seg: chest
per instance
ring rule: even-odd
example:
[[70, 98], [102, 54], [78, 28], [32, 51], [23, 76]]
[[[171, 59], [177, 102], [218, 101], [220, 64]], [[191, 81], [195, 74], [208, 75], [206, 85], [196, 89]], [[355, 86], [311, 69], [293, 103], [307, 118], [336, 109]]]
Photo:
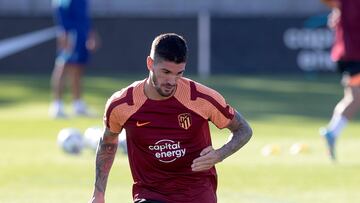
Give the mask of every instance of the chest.
[[127, 139], [131, 140], [139, 146], [149, 146], [161, 142], [172, 143], [176, 144], [180, 143], [185, 144], [190, 143], [194, 143], [194, 140], [199, 140], [199, 136], [203, 136], [201, 131], [208, 128], [208, 121], [199, 115], [184, 106], [175, 99], [171, 99], [164, 102], [148, 101], [135, 113], [130, 117], [124, 125], [127, 133]]

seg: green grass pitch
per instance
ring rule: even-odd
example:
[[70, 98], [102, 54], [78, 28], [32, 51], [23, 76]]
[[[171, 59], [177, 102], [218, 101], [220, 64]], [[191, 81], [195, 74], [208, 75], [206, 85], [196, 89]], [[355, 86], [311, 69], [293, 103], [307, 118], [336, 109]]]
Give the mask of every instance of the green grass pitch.
[[[359, 116], [345, 129], [338, 143], [338, 163], [334, 164], [327, 158], [324, 142], [318, 134], [318, 128], [326, 124], [331, 115], [332, 109], [342, 94], [342, 89], [338, 82], [339, 78], [334, 75], [310, 75], [262, 76], [249, 75], [245, 76], [217, 76], [201, 81], [222, 93], [231, 105], [238, 109], [250, 123], [254, 131], [253, 137], [248, 144], [236, 154], [217, 165], [219, 177], [218, 195], [219, 203], [231, 203], [235, 202], [250, 203], [353, 203], [360, 201], [360, 125]], [[84, 131], [88, 126], [102, 126], [102, 114], [106, 100], [113, 92], [140, 78], [134, 77], [104, 77], [86, 76], [85, 81], [85, 99], [100, 115], [95, 118], [73, 118], [66, 120], [53, 120], [48, 118], [47, 110], [50, 98], [49, 76], [0, 75], [0, 203], [40, 203], [87, 202], [92, 194], [94, 178], [94, 152], [85, 149], [80, 156], [65, 155], [56, 145], [56, 136], [60, 129], [67, 127], [74, 127]], [[107, 202], [113, 203], [131, 202], [131, 191], [132, 181], [126, 156], [118, 153], [109, 178], [106, 196]], [[214, 147], [220, 147], [227, 139], [229, 132], [225, 130], [218, 130], [212, 127]], [[288, 151], [292, 144], [301, 142], [310, 147], [307, 153], [292, 156]], [[279, 146], [280, 154], [266, 157], [261, 154], [261, 149], [269, 143]], [[66, 101], [70, 102], [70, 95], [66, 94]]]

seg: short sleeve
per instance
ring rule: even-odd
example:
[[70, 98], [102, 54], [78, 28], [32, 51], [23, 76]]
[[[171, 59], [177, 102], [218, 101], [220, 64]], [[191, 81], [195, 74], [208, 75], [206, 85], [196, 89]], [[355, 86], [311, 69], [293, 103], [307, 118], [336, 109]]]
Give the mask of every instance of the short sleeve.
[[[200, 115], [205, 119], [209, 120], [216, 125], [216, 126], [221, 129], [226, 127], [234, 117], [234, 110], [225, 100], [223, 96], [216, 91], [206, 86], [196, 82], [189, 80], [191, 81], [184, 81], [184, 84], [180, 85], [185, 89], [188, 85], [190, 91], [190, 95], [186, 96], [187, 91], [183, 91], [178, 97], [181, 99], [183, 104], [189, 108], [193, 110]], [[185, 99], [188, 98], [189, 100]]]
[[221, 129], [227, 127], [231, 120], [233, 119], [234, 115], [234, 110], [226, 101], [220, 94], [215, 91], [214, 90], [215, 94], [214, 97], [216, 100], [218, 104], [212, 105], [214, 106], [212, 110], [209, 111], [209, 117], [210, 121], [216, 125], [217, 127]]
[[124, 96], [124, 90], [120, 90], [112, 95], [107, 101], [105, 107], [105, 109], [103, 119], [104, 124], [111, 132], [116, 133], [120, 133], [122, 128], [119, 117], [122, 115], [118, 115], [119, 112], [117, 102], [120, 99]]

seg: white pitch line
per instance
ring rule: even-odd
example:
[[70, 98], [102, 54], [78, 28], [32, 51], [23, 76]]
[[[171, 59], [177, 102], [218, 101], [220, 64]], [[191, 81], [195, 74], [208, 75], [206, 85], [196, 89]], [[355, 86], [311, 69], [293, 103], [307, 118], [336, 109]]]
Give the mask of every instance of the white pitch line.
[[51, 28], [41, 29], [43, 30], [33, 31], [28, 33], [13, 37], [1, 40], [0, 41], [0, 59], [4, 58], [8, 56], [19, 52], [27, 49], [36, 45], [40, 44], [53, 38], [56, 36], [57, 27], [49, 27]]

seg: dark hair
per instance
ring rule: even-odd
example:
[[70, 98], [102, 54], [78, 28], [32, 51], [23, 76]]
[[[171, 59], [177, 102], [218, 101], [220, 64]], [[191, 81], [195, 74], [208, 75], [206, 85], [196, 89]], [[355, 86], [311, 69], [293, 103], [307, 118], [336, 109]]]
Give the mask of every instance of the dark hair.
[[181, 36], [177, 34], [173, 33], [166, 33], [160, 35], [156, 37], [152, 43], [152, 45], [150, 55], [154, 61], [155, 63], [165, 60], [163, 61], [168, 61], [177, 63], [177, 64], [186, 62], [187, 56], [187, 47], [186, 40]]

